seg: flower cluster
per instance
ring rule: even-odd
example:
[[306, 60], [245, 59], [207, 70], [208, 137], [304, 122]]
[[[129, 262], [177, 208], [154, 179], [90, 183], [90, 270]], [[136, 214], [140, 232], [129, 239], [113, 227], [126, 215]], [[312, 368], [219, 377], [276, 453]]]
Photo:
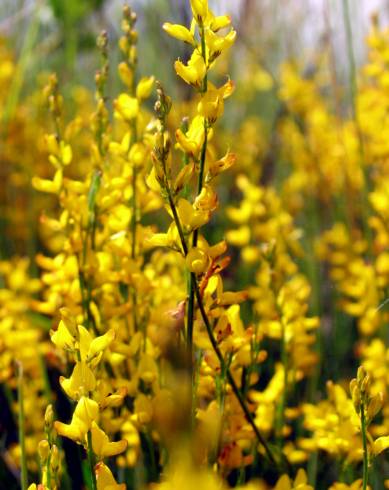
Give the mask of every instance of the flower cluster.
[[[240, 45], [232, 49], [237, 37], [230, 15], [216, 15], [208, 0], [189, 0], [185, 12], [192, 16], [187, 25], [164, 23], [162, 29], [183, 46], [183, 55], [172, 65], [187, 98], [182, 103], [169, 95], [168, 84], [139, 74], [137, 16], [129, 6], [123, 6], [117, 72], [120, 92], [111, 96], [112, 56], [107, 32], [97, 37], [100, 66], [95, 75], [95, 91], [72, 86], [73, 107], [69, 111], [59, 75], [43, 76], [44, 89], [10, 109], [4, 96], [17, 69], [9, 50], [0, 42], [0, 107], [4, 109], [8, 130], [0, 155], [9, 164], [1, 174], [0, 207], [5, 209], [0, 246], [0, 427], [4, 432], [3, 465], [19, 479], [23, 490], [58, 490], [83, 486], [92, 490], [240, 489], [245, 490], [363, 490], [388, 485], [384, 453], [389, 447], [389, 350], [388, 346], [389, 238], [388, 58], [389, 36], [374, 19], [368, 42], [370, 58], [355, 81], [350, 115], [328, 97], [342, 99], [320, 56], [308, 71], [297, 62], [285, 62], [274, 76]], [[270, 124], [243, 106], [271, 92], [279, 106]], [[27, 219], [23, 210], [25, 195], [12, 201], [2, 187], [25, 189], [34, 197]], [[237, 95], [227, 67], [229, 60], [238, 62]], [[29, 259], [15, 255], [20, 249]], [[42, 117], [42, 106], [51, 117]]]

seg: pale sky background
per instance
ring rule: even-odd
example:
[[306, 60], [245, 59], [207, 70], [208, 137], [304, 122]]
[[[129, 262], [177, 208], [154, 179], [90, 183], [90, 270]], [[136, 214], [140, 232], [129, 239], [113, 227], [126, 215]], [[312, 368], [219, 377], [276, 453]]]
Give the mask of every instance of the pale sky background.
[[[239, 13], [246, 2], [250, 2], [264, 14], [258, 21], [262, 24], [254, 27], [254, 34], [260, 33], [257, 39], [249, 39], [248, 42], [257, 43], [272, 37], [276, 39], [278, 52], [275, 57], [276, 64], [282, 57], [293, 56], [303, 58], [309, 56], [312, 51], [320, 49], [320, 39], [330, 28], [332, 44], [335, 48], [337, 62], [341, 67], [347, 60], [342, 9], [343, 0], [208, 0], [216, 13], [231, 13], [234, 18], [234, 24], [239, 26]], [[48, 8], [49, 0], [0, 0], [0, 36], [14, 36], [19, 45], [25, 31], [25, 25], [37, 5], [41, 5], [40, 14], [43, 23], [50, 24], [53, 19]], [[352, 20], [353, 44], [358, 65], [364, 61], [366, 56], [365, 39], [369, 29], [371, 13], [378, 12], [383, 26], [389, 26], [389, 0], [348, 0]], [[129, 0], [128, 3], [136, 9], [142, 19], [142, 10], [146, 3], [150, 7], [156, 6], [155, 12], [163, 10], [164, 20], [169, 20], [170, 11], [174, 17], [174, 9], [188, 4], [187, 0]], [[91, 28], [97, 20], [103, 25], [114, 31], [119, 32], [119, 22], [121, 7], [125, 2], [121, 0], [110, 0], [105, 2], [104, 17], [91, 18]], [[270, 57], [274, 54], [269, 52]]]
[[[285, 50], [290, 45], [300, 45], [304, 57], [304, 50], [308, 51], [315, 48], [324, 32], [328, 32], [328, 26], [330, 26], [332, 39], [338, 59], [341, 63], [346, 59], [343, 13], [342, 5], [344, 0], [251, 0], [256, 6], [260, 6], [266, 14], [269, 22], [268, 30], [273, 28], [277, 35], [284, 37]], [[352, 22], [353, 42], [357, 62], [362, 62], [366, 54], [365, 39], [369, 31], [371, 15], [375, 12], [379, 13], [382, 26], [389, 26], [389, 0], [348, 0], [349, 8]], [[230, 12], [233, 16], [238, 17], [243, 5], [247, 0], [208, 0], [215, 12], [222, 13]], [[136, 0], [138, 4], [147, 3], [151, 5], [157, 0]], [[177, 5], [188, 0], [165, 0], [167, 4], [172, 1]], [[299, 25], [297, 34], [294, 26]], [[118, 4], [123, 2], [118, 0]]]

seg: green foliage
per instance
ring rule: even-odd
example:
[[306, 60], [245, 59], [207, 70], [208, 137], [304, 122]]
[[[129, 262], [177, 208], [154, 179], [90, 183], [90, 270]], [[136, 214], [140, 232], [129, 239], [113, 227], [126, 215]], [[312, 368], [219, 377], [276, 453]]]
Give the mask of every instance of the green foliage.
[[59, 0], [50, 0], [49, 2], [53, 12], [58, 21], [64, 25], [64, 27], [68, 26], [72, 26], [76, 23], [84, 19], [86, 15], [90, 14], [93, 10], [100, 9], [105, 1], [103, 0], [65, 0], [67, 1]]

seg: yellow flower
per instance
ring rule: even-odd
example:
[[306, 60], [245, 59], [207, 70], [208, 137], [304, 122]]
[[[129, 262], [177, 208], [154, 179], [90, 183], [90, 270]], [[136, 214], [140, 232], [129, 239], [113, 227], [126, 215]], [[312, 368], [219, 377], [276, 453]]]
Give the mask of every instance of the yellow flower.
[[97, 490], [126, 490], [126, 484], [118, 484], [115, 480], [109, 468], [104, 464], [104, 463], [100, 462], [96, 465], [95, 469], [97, 488]]
[[206, 66], [203, 58], [201, 54], [196, 50], [195, 50], [189, 60], [187, 65], [185, 65], [179, 60], [176, 61], [174, 65], [177, 74], [187, 83], [194, 86], [196, 88], [200, 88], [203, 82], [204, 78], [206, 74]]
[[33, 177], [32, 182], [33, 187], [40, 192], [44, 192], [54, 194], [58, 194], [62, 188], [63, 178], [63, 173], [62, 169], [58, 169], [55, 174], [53, 180], [43, 179], [37, 177]]
[[186, 262], [188, 269], [198, 275], [205, 272], [209, 264], [209, 258], [207, 254], [202, 250], [194, 246], [189, 252], [186, 257]]
[[208, 15], [208, 0], [190, 0], [191, 7], [193, 15], [195, 19], [199, 25], [202, 25]]
[[200, 194], [196, 198], [194, 203], [194, 207], [199, 210], [204, 211], [213, 211], [217, 208], [218, 204], [218, 198], [216, 193], [213, 188], [209, 185], [204, 185], [201, 190]]
[[181, 198], [178, 203], [177, 209], [178, 215], [183, 226], [186, 231], [192, 231], [201, 227], [209, 221], [210, 217], [210, 212], [195, 209], [187, 200]]
[[69, 397], [75, 400], [79, 399], [81, 395], [82, 396], [87, 396], [91, 392], [93, 392], [96, 386], [96, 380], [92, 370], [88, 366], [85, 362], [77, 362], [73, 370], [72, 375], [68, 378], [60, 377], [60, 384], [62, 388]]
[[234, 84], [229, 80], [225, 85], [218, 89], [210, 83], [208, 83], [208, 88], [207, 92], [203, 95], [198, 105], [198, 110], [199, 114], [205, 118], [208, 122], [212, 124], [219, 118], [223, 115], [224, 109], [224, 99], [228, 97], [232, 94], [234, 88]]
[[315, 490], [310, 484], [309, 486], [307, 476], [303, 469], [299, 469], [297, 473], [296, 477], [293, 482], [288, 475], [283, 475], [278, 481], [274, 489], [275, 490]]
[[185, 27], [181, 25], [168, 23], [167, 22], [163, 24], [163, 29], [171, 36], [177, 39], [185, 42], [189, 44], [194, 46], [196, 45], [194, 37], [192, 32], [190, 31]]
[[194, 117], [187, 132], [185, 134], [180, 128], [176, 132], [176, 138], [178, 147], [195, 158], [199, 156], [201, 150], [204, 142], [205, 135], [204, 122], [204, 118], [198, 115], [199, 116]]
[[149, 77], [143, 77], [139, 82], [136, 89], [136, 97], [140, 100], [147, 99], [150, 97], [153, 86], [155, 79], [154, 75]]
[[126, 62], [121, 62], [118, 66], [118, 70], [120, 78], [125, 85], [130, 89], [131, 89], [133, 85], [134, 75], [133, 71], [131, 70]]
[[231, 17], [228, 15], [214, 16], [212, 15], [211, 21], [209, 25], [210, 29], [214, 32], [216, 32], [223, 28], [228, 27], [231, 23]]
[[92, 423], [98, 418], [99, 412], [98, 404], [93, 400], [84, 396], [83, 395], [78, 402], [72, 417], [71, 423], [67, 424], [57, 421], [53, 424], [58, 434], [71, 439], [79, 443], [84, 443], [87, 432], [91, 429]]
[[[328, 489], [331, 490], [361, 490], [362, 488], [362, 483], [363, 483], [362, 479], [358, 479], [350, 485], [345, 484], [345, 483], [336, 482]], [[370, 485], [366, 488], [370, 489]]]
[[389, 448], [389, 436], [381, 436], [374, 441], [373, 450], [375, 455], [377, 455], [379, 454], [388, 448]]
[[51, 134], [46, 136], [46, 142], [48, 149], [50, 153], [49, 160], [56, 168], [61, 168], [61, 165], [65, 166], [70, 164], [72, 160], [72, 150], [70, 145], [66, 143], [62, 140], [59, 141], [56, 135]]
[[226, 36], [220, 36], [216, 34], [211, 30], [207, 29], [205, 33], [205, 41], [208, 51], [208, 63], [212, 63], [222, 53], [232, 46], [236, 39], [236, 32], [233, 28]]
[[59, 323], [57, 330], [51, 332], [51, 339], [54, 344], [59, 348], [67, 350], [73, 350], [75, 345], [76, 340], [73, 334], [69, 331], [70, 329], [69, 325], [62, 319]]
[[220, 159], [212, 162], [208, 164], [208, 172], [206, 178], [206, 182], [208, 182], [221, 173], [228, 169], [235, 164], [236, 160], [236, 155], [228, 151], [226, 155]]
[[78, 326], [79, 336], [79, 345], [81, 360], [85, 362], [89, 362], [93, 361], [94, 364], [97, 364], [101, 358], [103, 352], [111, 343], [115, 337], [115, 332], [111, 329], [107, 331], [104, 335], [93, 338], [92, 336], [86, 328], [80, 325]]
[[139, 103], [137, 98], [132, 97], [125, 93], [123, 93], [114, 101], [114, 105], [117, 117], [121, 118], [127, 121], [131, 121], [137, 117], [139, 112]]
[[110, 442], [108, 437], [103, 430], [99, 428], [95, 422], [92, 422], [91, 428], [92, 442], [92, 446], [93, 452], [97, 457], [99, 461], [107, 457], [115, 456], [121, 453], [126, 450], [128, 444], [126, 440], [122, 440], [115, 442]]

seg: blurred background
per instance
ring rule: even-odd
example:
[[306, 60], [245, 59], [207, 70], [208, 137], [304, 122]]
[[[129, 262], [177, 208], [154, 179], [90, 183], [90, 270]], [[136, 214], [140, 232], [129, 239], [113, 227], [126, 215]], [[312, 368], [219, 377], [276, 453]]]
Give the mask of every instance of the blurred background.
[[[365, 225], [365, 197], [361, 198], [364, 182], [361, 170], [361, 143], [355, 108], [359, 69], [367, 60], [367, 39], [373, 20], [386, 27], [389, 20], [389, 0], [209, 0], [215, 12], [230, 12], [238, 35], [235, 48], [221, 58], [212, 75], [221, 86], [228, 72], [236, 84], [236, 92], [226, 106], [226, 115], [221, 119], [215, 144], [221, 155], [228, 147], [239, 156], [238, 164], [218, 189], [222, 209], [239, 201], [242, 196], [233, 179], [242, 171], [256, 184], [268, 189], [270, 231], [283, 205], [288, 211], [286, 217], [298, 227], [289, 244], [299, 268], [312, 286], [309, 309], [312, 315], [320, 314], [324, 334], [323, 358], [328, 360], [322, 369], [322, 380], [340, 378], [345, 372], [350, 379], [356, 367], [351, 347], [358, 337], [355, 317], [370, 322], [369, 313], [376, 314], [388, 295], [381, 283], [379, 293], [371, 288], [371, 260], [368, 256], [360, 277], [350, 279], [366, 285], [367, 307], [361, 314], [349, 313], [346, 301], [342, 311], [334, 310], [338, 292], [327, 278], [329, 269], [315, 258], [316, 239], [335, 222], [355, 223], [356, 234], [350, 236], [350, 245]], [[35, 258], [39, 251], [51, 255], [62, 249], [62, 243], [44, 234], [39, 224], [58, 212], [56, 199], [34, 191], [31, 186], [32, 177], [52, 178], [44, 135], [53, 131], [42, 91], [51, 72], [58, 73], [60, 91], [64, 96], [64, 119], [68, 121], [78, 114], [80, 127], [90, 130], [90, 115], [95, 109], [94, 78], [100, 62], [95, 38], [104, 28], [110, 40], [108, 106], [123, 88], [116, 69], [121, 58], [117, 44], [121, 34], [120, 23], [123, 0], [0, 0], [0, 262], [14, 256], [30, 257], [26, 265], [33, 277], [37, 276]], [[181, 100], [173, 123], [175, 130], [190, 110], [191, 89], [176, 76], [173, 66], [175, 58], [187, 59], [191, 51], [163, 32], [162, 24], [167, 21], [189, 26], [191, 13], [186, 0], [132, 0], [127, 3], [138, 13], [139, 51], [139, 74], [156, 76], [175, 100]], [[372, 104], [362, 105], [362, 120], [366, 137], [370, 142], [372, 174], [378, 187], [380, 181], [381, 145], [387, 153], [388, 132], [382, 130], [388, 105], [378, 89]], [[224, 284], [235, 290], [255, 283], [255, 269], [249, 263], [241, 267], [239, 242], [231, 240], [233, 260]], [[70, 177], [86, 174], [91, 164], [89, 138], [81, 138], [74, 147], [76, 157], [68, 170]], [[207, 228], [206, 238], [214, 244], [231, 225], [222, 211]], [[248, 302], [241, 307], [245, 325], [252, 321], [252, 307]], [[40, 315], [34, 320], [48, 330], [50, 321]], [[386, 91], [389, 85], [388, 79], [383, 76], [382, 85]], [[148, 108], [152, 109], [155, 98], [151, 97]]]
[[[33, 80], [33, 75], [44, 70], [60, 70], [65, 80], [89, 85], [93, 84], [92, 74], [96, 63], [95, 37], [101, 29], [107, 29], [112, 43], [112, 51], [116, 54], [115, 41], [119, 33], [122, 0], [0, 0], [0, 37], [7, 38], [19, 54], [28, 49], [28, 57], [25, 68], [29, 76], [23, 77], [26, 84]], [[306, 57], [326, 43], [331, 43], [335, 56], [335, 62], [340, 78], [345, 76], [347, 53], [344, 24], [344, 0], [215, 0], [211, 2], [215, 11], [229, 11], [234, 18], [234, 24], [237, 28], [241, 45], [254, 52], [269, 68], [278, 66], [280, 61], [288, 57]], [[170, 48], [173, 44], [162, 33], [161, 24], [168, 19], [175, 22], [187, 22], [189, 17], [186, 5], [182, 0], [134, 0], [130, 3], [139, 13], [140, 40], [142, 56], [140, 62], [167, 83], [173, 81]], [[389, 2], [385, 0], [348, 0], [352, 30], [353, 45], [357, 63], [361, 63], [366, 55], [365, 38], [369, 28], [369, 19], [373, 13], [380, 12], [381, 23], [386, 23], [389, 13]], [[167, 63], [160, 63], [161, 52]], [[148, 32], [146, 37], [141, 32]]]
[[[120, 23], [123, 0], [0, 0], [0, 42], [1, 58], [0, 75], [2, 114], [0, 118], [0, 213], [0, 255], [7, 258], [15, 253], [32, 257], [40, 246], [36, 239], [36, 224], [43, 204], [31, 190], [31, 173], [46, 175], [46, 153], [41, 138], [48, 125], [46, 109], [41, 103], [43, 87], [50, 72], [58, 73], [61, 92], [64, 96], [67, 118], [72, 117], [94, 92], [94, 73], [100, 64], [95, 38], [103, 29], [107, 30], [110, 42], [110, 74], [108, 92], [108, 105], [122, 88], [117, 72], [117, 65], [121, 59], [117, 44], [120, 34]], [[228, 114], [221, 122], [230, 135], [231, 146], [234, 151], [234, 137], [248, 116], [260, 121], [260, 129], [255, 129], [260, 160], [273, 153], [276, 135], [275, 126], [283, 110], [279, 90], [284, 62], [292, 62], [305, 79], [316, 79], [320, 90], [337, 116], [352, 116], [352, 94], [354, 75], [367, 58], [366, 38], [370, 30], [372, 17], [378, 15], [380, 26], [388, 25], [389, 0], [209, 0], [215, 12], [230, 12], [238, 35], [236, 45], [219, 64], [221, 81], [228, 72], [238, 87], [226, 110]], [[163, 32], [162, 25], [165, 21], [189, 25], [191, 17], [189, 2], [181, 0], [132, 0], [129, 4], [138, 13], [139, 51], [139, 74], [156, 76], [176, 100], [187, 100], [192, 91], [174, 74], [173, 61], [178, 57], [185, 61], [191, 51], [182, 43], [178, 43]], [[7, 239], [18, 231], [18, 241]], [[9, 215], [11, 209], [21, 211], [15, 222], [16, 211]], [[10, 174], [11, 169], [20, 169], [20, 173]], [[24, 211], [27, 207], [29, 211], [27, 221]], [[149, 109], [154, 104], [150, 98]], [[27, 122], [34, 120], [35, 126]]]

